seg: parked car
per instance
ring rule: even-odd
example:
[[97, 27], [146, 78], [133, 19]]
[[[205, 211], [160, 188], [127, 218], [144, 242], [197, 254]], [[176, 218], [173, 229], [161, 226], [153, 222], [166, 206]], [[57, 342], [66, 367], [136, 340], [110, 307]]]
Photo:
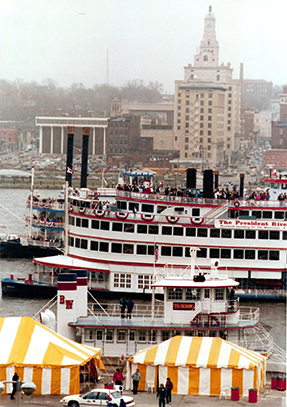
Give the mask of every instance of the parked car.
[[83, 395], [80, 394], [78, 395], [65, 396], [64, 398], [60, 400], [61, 405], [65, 407], [73, 407], [92, 406], [90, 405], [97, 406], [106, 406], [109, 401], [118, 407], [122, 398], [128, 407], [132, 407], [136, 405], [135, 404], [133, 397], [121, 395], [118, 391], [114, 390], [99, 388], [97, 388]]

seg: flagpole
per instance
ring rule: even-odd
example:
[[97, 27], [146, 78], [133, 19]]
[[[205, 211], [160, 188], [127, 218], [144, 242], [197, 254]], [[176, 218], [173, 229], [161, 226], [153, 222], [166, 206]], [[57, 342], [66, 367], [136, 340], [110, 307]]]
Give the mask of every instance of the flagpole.
[[[154, 322], [154, 317], [155, 299], [155, 288], [152, 286], [152, 306], [151, 321]], [[156, 244], [154, 241], [154, 256], [153, 269], [152, 284], [155, 282], [155, 272], [156, 254]]]

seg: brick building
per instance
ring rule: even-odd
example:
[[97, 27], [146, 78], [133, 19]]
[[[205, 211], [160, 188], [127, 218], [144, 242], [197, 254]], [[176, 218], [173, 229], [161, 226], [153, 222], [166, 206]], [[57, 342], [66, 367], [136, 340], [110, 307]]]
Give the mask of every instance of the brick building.
[[283, 88], [283, 94], [279, 94], [280, 102], [280, 116], [279, 121], [275, 122], [272, 122], [272, 141], [271, 143], [272, 149], [287, 149], [287, 86], [286, 84]]
[[10, 128], [2, 127], [4, 128], [0, 128], [0, 152], [16, 151], [18, 148], [18, 139], [19, 137], [18, 130], [14, 128]]

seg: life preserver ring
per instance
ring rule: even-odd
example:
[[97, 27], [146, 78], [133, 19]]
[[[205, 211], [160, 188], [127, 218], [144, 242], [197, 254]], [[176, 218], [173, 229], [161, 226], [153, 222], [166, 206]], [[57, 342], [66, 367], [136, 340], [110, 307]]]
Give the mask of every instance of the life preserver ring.
[[69, 212], [73, 212], [74, 208], [74, 206], [72, 205], [70, 205]]
[[203, 218], [201, 217], [192, 217], [194, 218], [190, 218], [192, 224], [195, 225], [201, 225], [203, 222]]
[[84, 212], [85, 214], [86, 208], [84, 207], [80, 207], [79, 209], [79, 213], [83, 214]]
[[155, 216], [154, 215], [146, 214], [141, 214], [141, 219], [147, 221], [153, 221]]
[[169, 223], [177, 223], [179, 219], [179, 217], [171, 216], [166, 216], [166, 220], [167, 219]]
[[126, 219], [128, 216], [128, 212], [116, 212], [116, 216], [117, 218]]
[[95, 216], [100, 217], [104, 216], [106, 212], [107, 211], [103, 210], [95, 209], [94, 212]]
[[240, 205], [240, 203], [237, 199], [234, 203], [235, 208], [236, 207], [239, 207]]

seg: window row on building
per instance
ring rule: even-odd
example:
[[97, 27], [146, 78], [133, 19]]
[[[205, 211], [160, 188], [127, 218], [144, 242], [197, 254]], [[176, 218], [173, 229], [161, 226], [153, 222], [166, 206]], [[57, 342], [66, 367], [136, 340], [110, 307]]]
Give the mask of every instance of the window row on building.
[[[70, 237], [69, 238], [69, 246], [86, 250], [108, 253], [126, 254], [147, 255], [154, 256], [154, 245], [140, 244], [100, 241], [98, 240], [89, 240], [84, 238]], [[280, 261], [280, 250], [253, 249], [208, 248], [201, 247], [196, 254], [197, 258], [207, 258], [230, 259], [262, 260], [267, 260]], [[160, 255], [164, 257], [190, 257], [190, 247], [160, 245]]]

